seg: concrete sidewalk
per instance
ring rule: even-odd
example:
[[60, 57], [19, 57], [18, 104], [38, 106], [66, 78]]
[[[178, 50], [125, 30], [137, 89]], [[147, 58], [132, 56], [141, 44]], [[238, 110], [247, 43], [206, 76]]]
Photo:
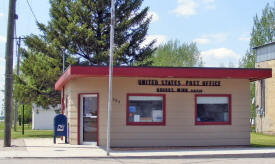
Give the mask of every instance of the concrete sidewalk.
[[[49, 138], [31, 139], [21, 139], [13, 140], [12, 145], [14, 146], [7, 148], [2, 147], [3, 142], [1, 139], [0, 158], [104, 158], [108, 157], [104, 149], [95, 145], [70, 145], [58, 140], [57, 144], [53, 144], [53, 140]], [[109, 157], [118, 158], [141, 158], [139, 157], [148, 158], [171, 158], [175, 157], [196, 158], [198, 157], [203, 158], [209, 158], [213, 157], [217, 158], [228, 157], [275, 157], [275, 148], [262, 148], [240, 147], [228, 147], [226, 148], [187, 148], [147, 149], [141, 149], [137, 150], [133, 149], [113, 149], [111, 152]]]

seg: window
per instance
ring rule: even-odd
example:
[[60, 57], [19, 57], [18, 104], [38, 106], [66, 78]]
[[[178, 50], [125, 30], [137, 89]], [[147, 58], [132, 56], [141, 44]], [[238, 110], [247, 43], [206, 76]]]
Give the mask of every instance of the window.
[[196, 103], [195, 112], [195, 124], [198, 125], [222, 125], [231, 124], [231, 95], [196, 95], [195, 98]]
[[127, 97], [127, 125], [165, 125], [165, 95], [161, 94], [128, 94]]

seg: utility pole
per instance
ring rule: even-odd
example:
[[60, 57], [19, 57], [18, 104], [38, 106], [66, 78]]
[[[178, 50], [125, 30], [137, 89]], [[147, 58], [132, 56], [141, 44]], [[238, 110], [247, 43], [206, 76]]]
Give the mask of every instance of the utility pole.
[[109, 157], [110, 151], [110, 129], [111, 119], [112, 101], [112, 85], [113, 67], [113, 53], [114, 37], [114, 33], [115, 17], [115, 13], [114, 0], [111, 0], [111, 24], [110, 29], [111, 27], [110, 34], [110, 47], [109, 64], [109, 80], [108, 97], [108, 110], [107, 127], [107, 154]]
[[9, 0], [9, 13], [8, 18], [7, 37], [5, 58], [6, 60], [5, 79], [5, 106], [4, 104], [5, 110], [5, 126], [4, 143], [4, 147], [10, 147], [11, 145], [11, 120], [12, 100], [12, 87], [13, 81], [12, 77], [13, 69], [13, 44], [14, 30], [15, 16], [15, 12], [16, 0]]
[[[19, 75], [20, 59], [20, 52], [21, 44], [21, 40], [25, 39], [23, 36], [23, 39], [20, 35], [20, 37], [14, 39], [19, 40], [15, 43], [18, 43], [16, 44], [18, 47], [16, 52], [17, 56], [17, 64], [16, 73], [18, 77]], [[14, 112], [14, 131], [16, 131], [17, 123], [18, 107], [18, 102], [15, 101]]]
[[24, 135], [24, 105], [23, 103], [22, 114], [22, 135]]
[[[21, 37], [17, 38], [19, 39], [18, 42], [16, 40], [16, 45], [18, 46], [16, 51], [17, 59], [17, 64], [16, 73], [18, 77], [19, 75], [19, 70], [20, 58], [20, 54], [19, 52], [21, 44]], [[18, 130], [17, 129], [17, 116], [18, 106], [17, 101], [15, 101], [14, 108], [14, 131]]]

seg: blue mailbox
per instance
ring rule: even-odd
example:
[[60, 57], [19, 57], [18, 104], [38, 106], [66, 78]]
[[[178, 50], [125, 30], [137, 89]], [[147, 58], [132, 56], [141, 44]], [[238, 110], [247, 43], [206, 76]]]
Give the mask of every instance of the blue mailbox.
[[56, 143], [56, 137], [59, 136], [65, 136], [65, 143], [67, 143], [67, 120], [66, 116], [62, 114], [59, 114], [55, 116], [54, 119], [54, 143]]

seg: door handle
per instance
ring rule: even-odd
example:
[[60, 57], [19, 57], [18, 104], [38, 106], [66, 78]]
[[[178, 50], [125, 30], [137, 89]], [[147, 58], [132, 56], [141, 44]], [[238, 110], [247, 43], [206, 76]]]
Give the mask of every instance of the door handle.
[[83, 117], [90, 118], [97, 118], [97, 116], [85, 116]]

